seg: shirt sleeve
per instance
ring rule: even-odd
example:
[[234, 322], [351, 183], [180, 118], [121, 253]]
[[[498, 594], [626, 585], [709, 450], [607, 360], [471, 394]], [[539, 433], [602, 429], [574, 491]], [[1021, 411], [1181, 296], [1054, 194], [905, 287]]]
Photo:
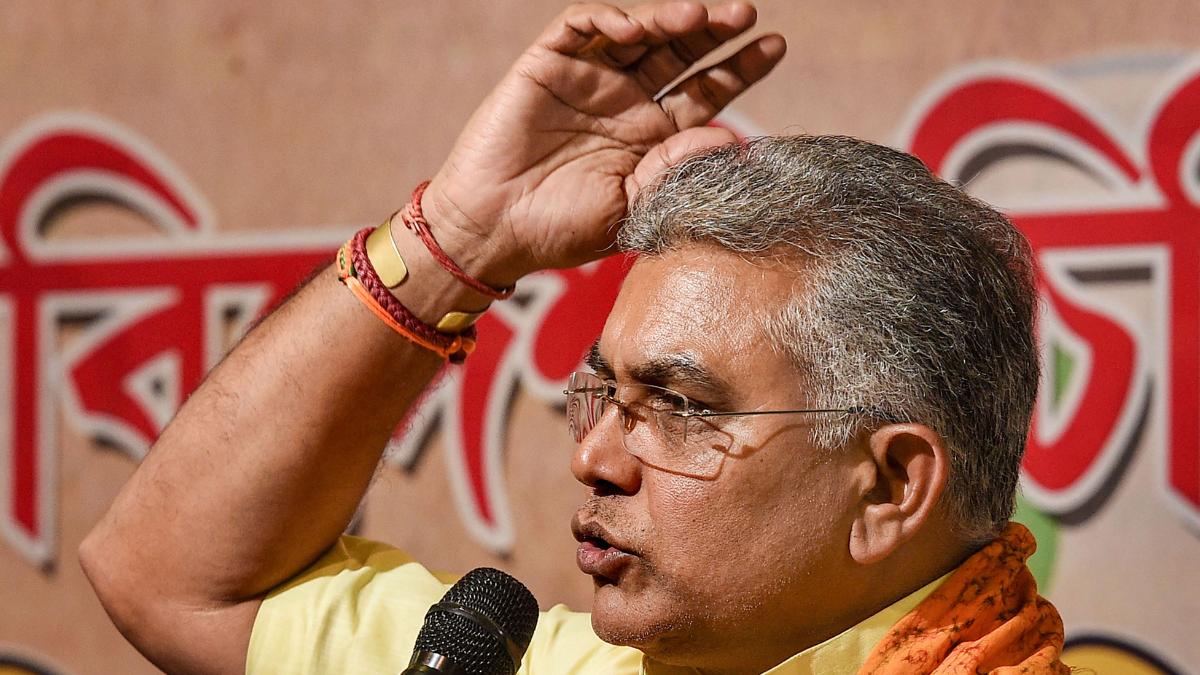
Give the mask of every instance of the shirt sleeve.
[[332, 548], [305, 571], [268, 593], [255, 618], [247, 659], [247, 673], [252, 675], [282, 673], [361, 673], [365, 675], [395, 675], [406, 666], [427, 609], [439, 600], [449, 586], [398, 549], [357, 537], [342, 536]]
[[[396, 675], [406, 667], [427, 609], [443, 596], [454, 578], [432, 573], [396, 548], [361, 538], [343, 535], [333, 547], [305, 571], [271, 591], [260, 606], [252, 631], [245, 672], [252, 675], [350, 673], [366, 675]], [[521, 675], [540, 675], [581, 673], [634, 674], [640, 672], [641, 652], [604, 643], [591, 630], [590, 615], [573, 612], [561, 605], [541, 614], [537, 628], [522, 663]]]

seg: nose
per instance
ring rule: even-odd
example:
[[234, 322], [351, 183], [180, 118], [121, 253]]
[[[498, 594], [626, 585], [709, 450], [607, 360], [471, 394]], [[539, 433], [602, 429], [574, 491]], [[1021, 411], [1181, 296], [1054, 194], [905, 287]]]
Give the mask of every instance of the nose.
[[625, 449], [622, 414], [616, 405], [611, 405], [597, 424], [578, 445], [572, 458], [571, 469], [577, 480], [596, 491], [606, 494], [635, 494], [640, 488], [643, 464]]

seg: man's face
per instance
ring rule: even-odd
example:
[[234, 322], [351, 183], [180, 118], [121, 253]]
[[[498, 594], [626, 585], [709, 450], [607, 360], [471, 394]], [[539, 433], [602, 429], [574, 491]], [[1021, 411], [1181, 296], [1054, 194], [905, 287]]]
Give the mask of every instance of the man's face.
[[[672, 662], [678, 654], [711, 660], [713, 655], [789, 644], [818, 633], [841, 619], [838, 615], [841, 572], [852, 564], [846, 547], [856, 501], [846, 478], [853, 453], [815, 451], [807, 440], [813, 416], [800, 414], [713, 418], [730, 450], [713, 476], [697, 477], [658, 469], [628, 453], [625, 442], [646, 442], [650, 436], [624, 425], [612, 404], [578, 449], [571, 466], [577, 478], [591, 488], [590, 498], [575, 516], [576, 536], [582, 539], [578, 564], [595, 579], [593, 625], [599, 636], [611, 642], [631, 645]], [[808, 400], [790, 359], [772, 347], [763, 328], [763, 319], [779, 309], [798, 282], [797, 274], [769, 264], [751, 264], [728, 252], [705, 246], [694, 246], [638, 261], [629, 273], [599, 342], [597, 372], [621, 386], [637, 382], [671, 388], [713, 410], [746, 411], [822, 407], [839, 402]]]

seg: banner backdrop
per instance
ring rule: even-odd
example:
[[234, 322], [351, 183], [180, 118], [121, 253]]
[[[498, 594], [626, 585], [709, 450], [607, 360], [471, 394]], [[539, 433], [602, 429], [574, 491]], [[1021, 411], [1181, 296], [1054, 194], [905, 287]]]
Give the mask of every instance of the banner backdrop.
[[[435, 171], [460, 126], [507, 65], [561, 7], [557, 2], [247, 4], [223, 1], [208, 4], [27, 2], [0, 13], [0, 397], [0, 673], [155, 673], [114, 630], [81, 575], [75, 551], [186, 395], [235, 340], [356, 228], [380, 220], [403, 202], [414, 184]], [[1200, 6], [1190, 2], [764, 2], [759, 23], [788, 37], [790, 55], [774, 74], [718, 121], [739, 133], [844, 133], [894, 145], [918, 155], [941, 175], [1005, 210], [1031, 240], [1039, 267], [1044, 377], [1025, 464], [1019, 516], [1039, 537], [1034, 572], [1067, 621], [1068, 662], [1104, 673], [1200, 673], [1200, 290]], [[614, 257], [577, 270], [544, 273], [523, 281], [516, 300], [498, 305], [479, 323], [480, 346], [464, 367], [448, 370], [396, 433], [381, 473], [353, 525], [359, 533], [400, 545], [434, 568], [460, 572], [487, 563], [524, 579], [544, 605], [589, 606], [590, 584], [575, 568], [568, 522], [584, 491], [571, 479], [561, 389], [601, 328], [627, 265]]]

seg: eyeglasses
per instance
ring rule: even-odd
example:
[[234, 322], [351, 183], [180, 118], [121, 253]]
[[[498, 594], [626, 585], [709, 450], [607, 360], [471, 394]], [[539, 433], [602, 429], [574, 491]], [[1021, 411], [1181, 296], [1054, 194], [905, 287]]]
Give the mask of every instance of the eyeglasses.
[[862, 406], [781, 410], [720, 412], [702, 407], [683, 394], [667, 388], [639, 383], [621, 385], [588, 372], [571, 373], [566, 391], [568, 427], [575, 441], [580, 443], [597, 426], [611, 404], [619, 411], [624, 448], [631, 454], [654, 467], [690, 476], [714, 477], [733, 444], [733, 437], [721, 429], [718, 422], [721, 417], [791, 414], [825, 414], [868, 415], [889, 419], [887, 415]]

